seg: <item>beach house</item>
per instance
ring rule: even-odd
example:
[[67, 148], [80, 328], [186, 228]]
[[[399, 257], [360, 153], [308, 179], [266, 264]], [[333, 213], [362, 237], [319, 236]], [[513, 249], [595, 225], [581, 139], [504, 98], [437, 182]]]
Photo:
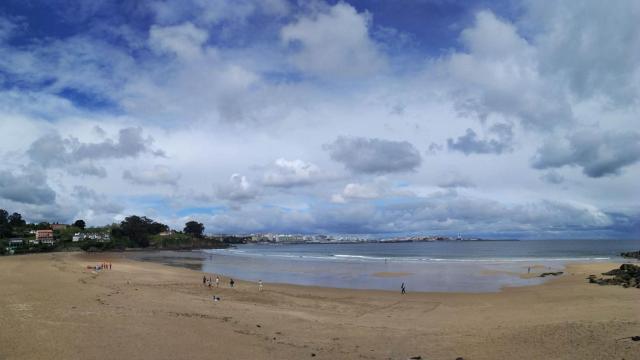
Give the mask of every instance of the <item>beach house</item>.
[[46, 244], [52, 245], [55, 242], [53, 234], [53, 230], [47, 229], [49, 230], [37, 230], [36, 232], [36, 236], [35, 241], [31, 240], [30, 241], [31, 243]]

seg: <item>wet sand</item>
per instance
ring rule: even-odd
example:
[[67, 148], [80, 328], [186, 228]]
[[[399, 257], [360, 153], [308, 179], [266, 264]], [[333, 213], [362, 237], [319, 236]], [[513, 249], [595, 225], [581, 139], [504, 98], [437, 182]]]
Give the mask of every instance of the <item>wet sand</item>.
[[406, 272], [378, 272], [371, 274], [376, 277], [383, 277], [381, 278], [390, 277], [402, 277], [410, 275], [412, 275], [412, 273]]
[[[402, 296], [397, 292], [341, 289], [266, 284], [261, 293], [255, 283], [237, 281], [235, 289], [229, 289], [227, 277], [221, 277], [221, 289], [202, 287], [202, 272], [127, 259], [118, 254], [91, 254], [57, 253], [0, 258], [0, 359], [303, 359], [406, 359], [415, 355], [427, 359], [608, 359], [640, 359], [640, 343], [623, 338], [640, 334], [640, 291], [614, 286], [599, 286], [586, 283], [586, 276], [609, 270], [617, 264], [595, 263], [569, 265], [564, 274], [541, 285], [503, 289], [497, 293], [412, 293]], [[113, 270], [92, 272], [86, 266], [104, 260], [113, 262]], [[214, 294], [222, 298], [218, 303], [211, 300]]]

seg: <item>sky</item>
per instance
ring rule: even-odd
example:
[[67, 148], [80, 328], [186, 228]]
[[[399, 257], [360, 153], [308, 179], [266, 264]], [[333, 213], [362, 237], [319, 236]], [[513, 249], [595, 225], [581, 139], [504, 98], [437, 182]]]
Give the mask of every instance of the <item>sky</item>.
[[351, 234], [374, 237], [431, 234], [529, 239], [546, 238], [640, 238], [640, 54], [639, 1], [505, 1], [393, 0], [345, 1], [231, 0], [96, 0], [92, 1], [4, 0], [0, 5], [0, 208], [21, 213], [29, 221], [69, 222], [82, 218], [90, 225], [108, 225], [132, 214], [145, 215], [179, 230], [191, 219], [204, 223], [207, 233], [263, 233], [267, 232]]

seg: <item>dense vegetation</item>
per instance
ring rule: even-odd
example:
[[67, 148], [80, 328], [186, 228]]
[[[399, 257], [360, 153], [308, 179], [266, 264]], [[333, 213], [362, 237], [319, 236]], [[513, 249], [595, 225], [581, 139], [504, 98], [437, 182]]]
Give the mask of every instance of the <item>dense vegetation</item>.
[[[55, 245], [35, 244], [28, 242], [36, 238], [33, 230], [51, 229], [51, 224], [46, 222], [34, 223], [27, 223], [19, 213], [10, 214], [5, 209], [0, 209], [0, 255], [5, 255], [10, 251], [17, 254], [48, 251], [81, 250], [90, 251], [121, 250], [130, 248], [183, 249], [206, 248], [222, 248], [233, 244], [245, 242], [246, 238], [234, 236], [204, 236], [204, 224], [194, 221], [187, 222], [182, 232], [170, 231], [169, 226], [155, 221], [144, 216], [131, 215], [120, 222], [101, 227], [87, 227], [85, 221], [80, 219], [61, 229], [54, 230], [54, 237], [56, 241]], [[73, 236], [78, 232], [86, 235], [97, 234], [103, 237], [108, 234], [108, 240], [92, 239], [88, 238], [73, 243]], [[23, 239], [23, 244], [9, 246], [9, 238], [18, 238]]]

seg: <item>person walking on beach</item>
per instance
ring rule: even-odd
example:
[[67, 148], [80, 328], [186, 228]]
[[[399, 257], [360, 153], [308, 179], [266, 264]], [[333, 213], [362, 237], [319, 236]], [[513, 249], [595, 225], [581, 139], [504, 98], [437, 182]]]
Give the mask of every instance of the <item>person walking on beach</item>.
[[203, 280], [202, 281], [204, 287], [206, 284], [206, 276], [203, 275]]
[[530, 273], [531, 267], [528, 267], [528, 275]]
[[215, 283], [216, 283], [216, 287], [219, 287], [219, 282], [220, 280], [218, 276], [216, 276]]
[[235, 283], [235, 281], [231, 278], [229, 283], [231, 288], [233, 288]]
[[401, 285], [401, 293], [402, 295], [406, 294], [405, 282], [404, 284], [404, 281]]
[[262, 280], [259, 280], [258, 283], [259, 291], [261, 292], [263, 289], [263, 285]]

